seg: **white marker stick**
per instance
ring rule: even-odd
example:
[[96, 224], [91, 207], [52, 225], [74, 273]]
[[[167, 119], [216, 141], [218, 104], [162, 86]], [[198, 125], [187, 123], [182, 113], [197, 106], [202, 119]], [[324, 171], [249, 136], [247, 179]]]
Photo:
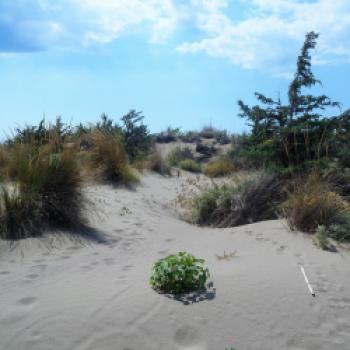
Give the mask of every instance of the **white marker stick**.
[[310, 284], [304, 269], [302, 265], [300, 265], [301, 270], [304, 277], [305, 281], [312, 296], [315, 297], [315, 292], [313, 290], [311, 285]]

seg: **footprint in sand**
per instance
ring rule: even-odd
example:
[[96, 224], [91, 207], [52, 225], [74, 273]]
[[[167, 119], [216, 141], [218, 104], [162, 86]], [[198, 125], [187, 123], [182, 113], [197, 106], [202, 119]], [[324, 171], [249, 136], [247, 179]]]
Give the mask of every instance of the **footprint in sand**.
[[162, 250], [157, 252], [159, 253], [157, 254], [163, 255], [167, 254], [169, 251], [170, 250]]
[[200, 339], [199, 332], [194, 328], [190, 326], [184, 326], [180, 328], [179, 328], [175, 331], [174, 338], [174, 342], [182, 348], [180, 349], [196, 349], [200, 350], [205, 348], [200, 346]]
[[331, 308], [340, 309], [346, 309], [350, 308], [350, 298], [348, 297], [344, 297], [342, 298], [333, 298], [329, 299], [330, 303], [328, 304]]
[[19, 299], [17, 302], [18, 304], [23, 305], [25, 306], [34, 304], [37, 299], [33, 297], [26, 297]]
[[36, 259], [38, 260], [34, 260], [34, 262], [39, 264], [45, 261], [45, 259]]
[[2, 276], [10, 274], [10, 272], [8, 271], [1, 271], [0, 274]]
[[33, 280], [37, 279], [39, 276], [39, 274], [37, 274], [33, 273], [35, 274], [31, 274], [24, 276], [27, 278], [25, 279]]
[[281, 245], [275, 250], [280, 253], [282, 253], [285, 249], [286, 251], [286, 246], [282, 245]]
[[47, 265], [45, 264], [39, 264], [37, 265], [31, 266], [31, 269], [39, 270], [40, 271], [44, 271], [47, 267]]
[[93, 266], [89, 265], [85, 265], [81, 266], [81, 269], [84, 271], [89, 271], [93, 270]]
[[55, 260], [59, 260], [57, 261], [62, 260], [67, 260], [71, 258], [71, 256], [69, 255], [64, 255], [59, 257]]
[[104, 261], [106, 265], [114, 265], [115, 263], [115, 259], [113, 258], [104, 258], [103, 261]]

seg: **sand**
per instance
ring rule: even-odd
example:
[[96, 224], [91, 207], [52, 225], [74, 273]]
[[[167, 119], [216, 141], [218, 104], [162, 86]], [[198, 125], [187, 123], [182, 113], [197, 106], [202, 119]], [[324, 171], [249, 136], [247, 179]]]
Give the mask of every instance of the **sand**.
[[[0, 241], [0, 349], [9, 350], [173, 350], [222, 350], [233, 347], [237, 350], [274, 350], [291, 349], [295, 350], [350, 349], [350, 253], [344, 250], [334, 253], [322, 251], [316, 248], [308, 236], [300, 233], [290, 232], [283, 220], [268, 221], [229, 229], [200, 228], [180, 220], [175, 214], [171, 203], [182, 190], [187, 176], [184, 172], [181, 177], [166, 178], [153, 174], [145, 174], [137, 190], [117, 189], [110, 186], [91, 186], [86, 189], [87, 194], [99, 210], [99, 215], [89, 214], [91, 230], [86, 232], [92, 239], [74, 239], [61, 235], [52, 235], [36, 239], [28, 239], [12, 245]], [[158, 259], [183, 249], [205, 259], [211, 274], [211, 285], [205, 293], [174, 299], [157, 293], [150, 288], [148, 281], [153, 263]], [[301, 263], [304, 267], [316, 294], [315, 298], [310, 295], [300, 270]]]

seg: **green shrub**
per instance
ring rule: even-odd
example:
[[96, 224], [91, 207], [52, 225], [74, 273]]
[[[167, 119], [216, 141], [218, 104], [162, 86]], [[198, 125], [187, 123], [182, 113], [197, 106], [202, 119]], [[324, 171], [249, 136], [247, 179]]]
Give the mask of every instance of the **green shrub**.
[[178, 165], [180, 161], [187, 159], [194, 159], [194, 157], [191, 148], [187, 147], [176, 147], [175, 149], [170, 152], [167, 158], [167, 160], [171, 166], [176, 166]]
[[311, 174], [306, 180], [300, 181], [295, 187], [294, 191], [290, 194], [288, 200], [282, 205], [284, 213], [291, 228], [306, 232], [314, 233], [319, 225], [323, 225], [327, 227], [336, 222], [341, 217], [347, 213], [349, 213], [349, 205], [343, 198], [336, 193], [330, 190], [326, 183], [323, 182], [318, 175]]
[[201, 172], [201, 168], [200, 164], [195, 161], [191, 159], [186, 159], [181, 161], [180, 161], [178, 165], [181, 169], [195, 173], [199, 173]]
[[203, 266], [205, 260], [199, 259], [188, 253], [184, 252], [180, 252], [174, 255], [171, 255], [156, 262], [153, 268], [153, 273], [150, 279], [150, 282], [153, 288], [162, 292], [175, 294], [191, 292], [205, 288], [206, 281], [209, 277], [209, 270]]
[[226, 159], [220, 159], [212, 162], [207, 165], [204, 172], [208, 177], [212, 177], [212, 178], [216, 177], [220, 177], [231, 174], [234, 170], [234, 168], [233, 164], [230, 160]]
[[345, 242], [350, 242], [350, 214], [348, 213], [347, 213], [337, 218], [336, 222], [335, 222], [329, 226], [328, 231], [329, 236], [334, 239], [338, 241]]
[[327, 239], [328, 233], [328, 232], [327, 228], [323, 225], [319, 225], [316, 230], [315, 237], [314, 235], [314, 240], [316, 245], [323, 250], [327, 250], [329, 245], [328, 238]]
[[278, 206], [284, 199], [284, 189], [281, 182], [272, 174], [264, 173], [258, 173], [253, 177], [238, 184], [217, 186], [213, 188], [206, 189], [195, 198], [193, 218], [196, 223], [204, 225], [211, 225], [221, 227], [229, 227], [251, 223], [259, 221], [277, 218], [277, 210]]

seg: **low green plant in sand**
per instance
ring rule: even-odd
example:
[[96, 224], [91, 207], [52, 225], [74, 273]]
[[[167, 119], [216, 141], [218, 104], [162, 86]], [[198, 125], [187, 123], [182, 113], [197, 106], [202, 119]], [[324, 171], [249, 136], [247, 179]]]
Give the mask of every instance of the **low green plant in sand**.
[[196, 258], [196, 257], [186, 252], [180, 252], [174, 255], [170, 255], [165, 258], [158, 260], [153, 267], [153, 272], [150, 281], [151, 286], [155, 289], [162, 292], [174, 294], [186, 293], [199, 290], [205, 288], [206, 281], [209, 277], [209, 270], [204, 267], [204, 260]]
[[316, 231], [314, 238], [314, 242], [319, 248], [323, 250], [327, 250], [329, 246], [328, 236], [328, 232], [326, 227], [323, 225], [319, 225]]

